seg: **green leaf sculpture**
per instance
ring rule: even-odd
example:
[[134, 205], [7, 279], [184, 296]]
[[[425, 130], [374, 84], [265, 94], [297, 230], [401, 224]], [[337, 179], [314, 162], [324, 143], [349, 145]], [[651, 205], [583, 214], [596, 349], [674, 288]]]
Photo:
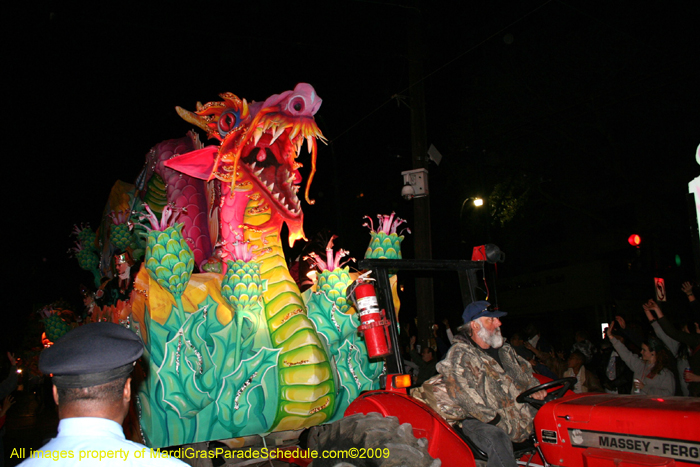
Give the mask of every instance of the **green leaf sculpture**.
[[245, 426], [248, 431], [254, 426], [254, 432], [259, 433], [265, 432], [271, 427], [276, 411], [276, 397], [268, 398], [262, 388], [263, 380], [268, 391], [276, 390], [277, 370], [278, 372], [277, 361], [280, 351], [279, 349], [262, 348], [252, 358], [244, 359], [234, 371], [223, 377], [222, 389], [216, 402], [218, 407], [218, 421], [235, 435]]
[[207, 320], [205, 308], [194, 313], [190, 314], [182, 327], [165, 345], [165, 350], [162, 363], [157, 371], [158, 377], [164, 389], [163, 394], [163, 401], [182, 418], [192, 417], [216, 399], [217, 384], [216, 371], [210, 356], [210, 352], [205, 341], [198, 332]]
[[369, 360], [363, 337], [358, 334], [359, 320], [355, 313], [350, 313], [350, 305], [345, 301], [346, 289], [352, 281], [347, 267], [331, 271], [325, 270], [318, 275], [317, 292], [307, 296], [308, 316], [316, 327], [318, 333], [323, 336], [336, 365], [340, 388], [335, 403], [332, 420], [340, 418], [347, 407], [362, 391], [379, 388], [378, 379], [384, 368], [383, 361], [373, 362]]
[[[237, 367], [241, 359], [241, 350], [250, 344], [255, 335], [260, 324], [259, 315], [262, 307], [259, 302], [262, 291], [262, 282], [260, 276], [260, 268], [258, 264], [252, 261], [240, 260], [227, 262], [227, 271], [222, 281], [222, 295], [230, 304], [235, 314], [236, 324], [236, 346], [234, 350], [234, 357], [233, 366]], [[251, 328], [247, 336], [243, 339], [243, 325], [244, 319], [250, 320]]]

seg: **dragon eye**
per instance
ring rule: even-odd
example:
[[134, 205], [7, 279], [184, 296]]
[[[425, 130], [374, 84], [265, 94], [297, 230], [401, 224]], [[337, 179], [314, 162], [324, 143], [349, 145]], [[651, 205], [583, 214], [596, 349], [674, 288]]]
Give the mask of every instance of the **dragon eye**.
[[223, 137], [235, 128], [238, 120], [238, 116], [236, 112], [232, 110], [228, 110], [223, 112], [218, 121], [218, 126], [219, 132]]
[[296, 97], [290, 102], [289, 107], [289, 108], [294, 110], [296, 112], [301, 112], [303, 111], [305, 107], [305, 103], [304, 99], [300, 97]]

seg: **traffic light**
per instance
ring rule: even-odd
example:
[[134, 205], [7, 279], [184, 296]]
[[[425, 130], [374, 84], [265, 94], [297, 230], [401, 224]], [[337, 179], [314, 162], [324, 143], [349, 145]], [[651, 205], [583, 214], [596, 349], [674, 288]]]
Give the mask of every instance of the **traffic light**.
[[628, 243], [633, 246], [638, 247], [641, 243], [641, 237], [637, 234], [632, 234], [628, 239]]

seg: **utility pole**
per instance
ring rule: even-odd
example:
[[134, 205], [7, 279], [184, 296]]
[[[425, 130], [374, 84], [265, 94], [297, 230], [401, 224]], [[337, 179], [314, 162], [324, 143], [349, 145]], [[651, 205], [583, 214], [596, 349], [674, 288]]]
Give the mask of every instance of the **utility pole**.
[[[424, 47], [422, 39], [423, 29], [420, 6], [420, 0], [413, 0], [414, 8], [408, 9], [408, 49], [411, 122], [412, 157], [412, 169], [428, 168], [426, 115], [425, 110], [425, 97], [423, 80], [423, 69]], [[426, 345], [431, 335], [430, 327], [435, 321], [433, 290], [433, 278], [416, 278], [417, 332], [418, 341]], [[414, 231], [415, 253], [416, 259], [432, 259], [430, 208], [430, 195], [414, 199]]]

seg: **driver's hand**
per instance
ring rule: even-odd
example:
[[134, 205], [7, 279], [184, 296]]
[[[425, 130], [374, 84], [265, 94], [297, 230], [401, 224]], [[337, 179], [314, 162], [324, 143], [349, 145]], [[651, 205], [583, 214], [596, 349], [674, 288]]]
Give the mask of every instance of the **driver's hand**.
[[547, 395], [547, 394], [546, 390], [540, 390], [532, 395], [531, 397], [538, 400], [544, 400]]

